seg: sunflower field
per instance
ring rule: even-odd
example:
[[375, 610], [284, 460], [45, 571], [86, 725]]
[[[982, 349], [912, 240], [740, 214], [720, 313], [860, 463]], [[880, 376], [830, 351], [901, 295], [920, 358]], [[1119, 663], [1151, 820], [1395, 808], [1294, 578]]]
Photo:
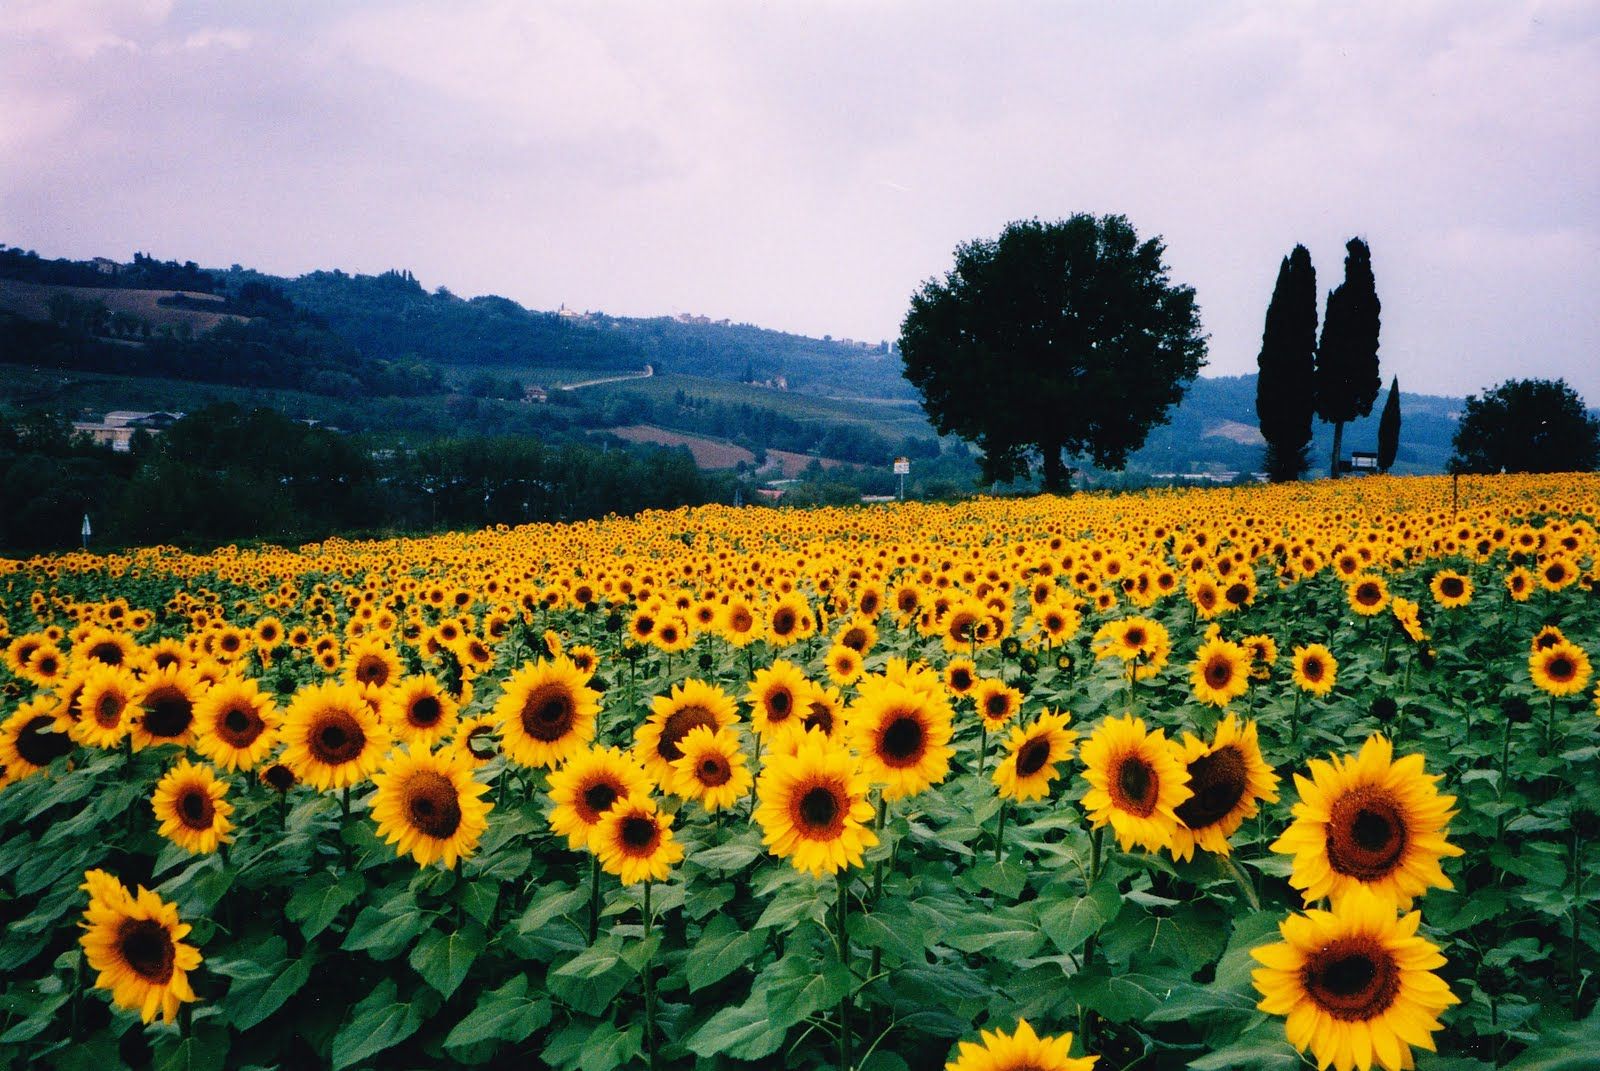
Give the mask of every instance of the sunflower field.
[[1381, 478], [1265, 487], [796, 511], [713, 507], [410, 540], [188, 553], [166, 547], [0, 563], [0, 1068], [817, 1068], [1063, 1071], [1142, 1069], [1593, 1069], [1600, 928], [1600, 476], [1475, 478]]

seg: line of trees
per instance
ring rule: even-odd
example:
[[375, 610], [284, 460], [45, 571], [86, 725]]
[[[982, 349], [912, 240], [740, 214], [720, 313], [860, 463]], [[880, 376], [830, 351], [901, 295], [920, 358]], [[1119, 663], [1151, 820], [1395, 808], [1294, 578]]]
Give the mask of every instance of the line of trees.
[[[1328, 293], [1320, 340], [1317, 336], [1317, 284], [1309, 252], [1300, 244], [1283, 260], [1267, 313], [1258, 365], [1257, 413], [1267, 446], [1265, 463], [1270, 480], [1296, 480], [1308, 470], [1312, 415], [1334, 426], [1329, 475], [1339, 476], [1345, 423], [1369, 415], [1381, 386], [1378, 355], [1381, 312], [1368, 244], [1358, 237], [1347, 241], [1343, 282]], [[1384, 430], [1380, 430], [1379, 468], [1387, 472], [1397, 451], [1400, 419], [1397, 377], [1391, 389], [1383, 420], [1393, 437], [1393, 449], [1384, 450]]]

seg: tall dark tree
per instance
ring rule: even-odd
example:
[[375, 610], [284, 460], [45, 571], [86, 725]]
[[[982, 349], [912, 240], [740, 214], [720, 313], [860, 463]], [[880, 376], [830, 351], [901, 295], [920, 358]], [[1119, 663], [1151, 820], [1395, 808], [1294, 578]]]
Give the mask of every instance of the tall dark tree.
[[1397, 455], [1401, 425], [1401, 412], [1397, 377], [1394, 377], [1379, 421], [1377, 460], [1379, 471], [1386, 473], [1391, 469]]
[[1348, 241], [1343, 283], [1329, 294], [1316, 361], [1316, 411], [1323, 421], [1335, 425], [1330, 476], [1338, 477], [1344, 423], [1369, 414], [1381, 385], [1378, 356], [1380, 309], [1368, 245], [1358, 237]]
[[1265, 464], [1269, 478], [1276, 482], [1297, 479], [1308, 469], [1307, 449], [1312, 437], [1312, 423], [1315, 410], [1315, 359], [1317, 343], [1317, 290], [1315, 272], [1308, 249], [1298, 244], [1288, 257], [1283, 258], [1267, 313], [1258, 365], [1256, 409], [1263, 438], [1267, 444]]
[[932, 424], [943, 434], [956, 434], [981, 446], [983, 475], [990, 481], [1024, 478], [1038, 459], [1047, 491], [1064, 491], [1070, 482], [1064, 456], [1085, 455], [1104, 468], [1120, 468], [1196, 376], [1207, 352], [1192, 288], [1170, 282], [1159, 237], [1141, 241], [1126, 217], [1079, 214], [1060, 222], [1021, 221], [1009, 224], [996, 240], [975, 240], [957, 247], [955, 267], [941, 280], [930, 280], [914, 295], [901, 329], [900, 346], [907, 378], [919, 391]]
[[1586, 413], [1582, 398], [1563, 380], [1508, 380], [1480, 396], [1468, 396], [1453, 442], [1455, 454], [1450, 463], [1452, 471], [1476, 473], [1592, 471], [1600, 466], [1600, 420]]

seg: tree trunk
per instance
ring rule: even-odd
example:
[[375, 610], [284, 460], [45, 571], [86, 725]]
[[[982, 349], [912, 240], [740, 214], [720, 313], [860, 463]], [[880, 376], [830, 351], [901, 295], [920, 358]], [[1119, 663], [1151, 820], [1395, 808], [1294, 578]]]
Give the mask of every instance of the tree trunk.
[[1043, 460], [1043, 492], [1051, 494], [1063, 494], [1070, 491], [1068, 472], [1062, 458], [1062, 447], [1057, 444], [1044, 444], [1041, 451]]
[[1340, 474], [1339, 470], [1342, 442], [1343, 421], [1336, 421], [1332, 448], [1332, 458], [1330, 470], [1330, 478], [1337, 479]]

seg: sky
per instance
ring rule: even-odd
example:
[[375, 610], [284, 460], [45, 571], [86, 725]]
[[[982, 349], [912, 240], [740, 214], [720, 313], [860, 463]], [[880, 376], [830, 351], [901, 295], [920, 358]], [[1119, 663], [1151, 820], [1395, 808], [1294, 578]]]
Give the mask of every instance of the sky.
[[817, 0], [641, 3], [463, 0], [371, 3], [0, 0], [0, 242], [65, 257], [150, 255], [292, 275], [329, 267], [365, 273], [408, 267], [425, 286], [620, 315], [700, 314], [820, 336], [892, 339], [918, 285], [949, 270], [959, 242], [997, 235], [1009, 220], [1117, 213], [1164, 242], [1172, 279], [1196, 288], [1214, 375], [1252, 372], [1279, 260], [1298, 242], [1310, 249], [1324, 295], [1341, 280], [1345, 241], [1358, 234], [1370, 243], [1382, 307], [1381, 368], [1410, 391], [1462, 395], [1514, 376], [1560, 376], [1600, 406], [1600, 4], [1454, 0], [1229, 3], [899, 2]]

